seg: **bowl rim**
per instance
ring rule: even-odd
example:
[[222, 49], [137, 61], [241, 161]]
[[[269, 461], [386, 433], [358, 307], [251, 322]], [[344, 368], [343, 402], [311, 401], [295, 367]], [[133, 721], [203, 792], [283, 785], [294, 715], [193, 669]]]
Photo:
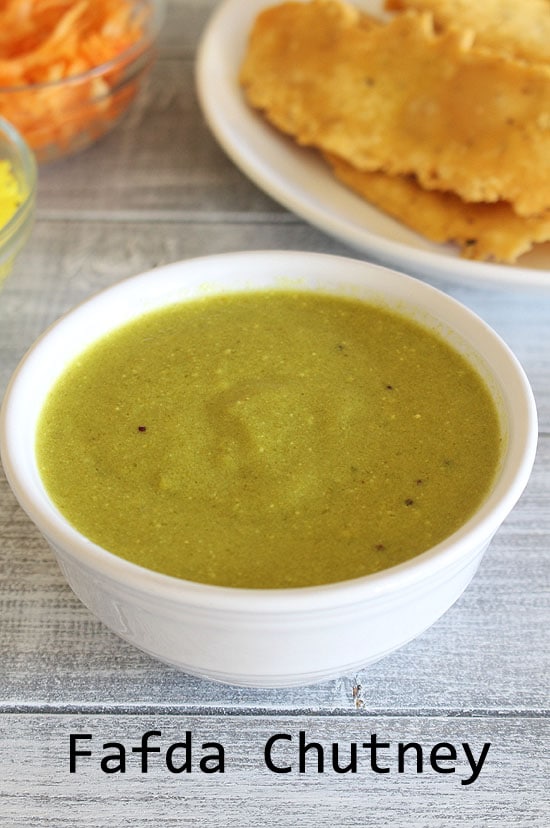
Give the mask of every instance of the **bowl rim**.
[[[535, 399], [522, 365], [499, 335], [467, 306], [420, 279], [358, 259], [313, 252], [274, 250], [254, 250], [203, 256], [176, 262], [123, 279], [84, 300], [50, 325], [28, 350], [11, 376], [0, 412], [0, 455], [9, 484], [20, 504], [48, 541], [68, 558], [104, 580], [115, 582], [120, 590], [199, 609], [251, 613], [312, 612], [381, 598], [411, 588], [426, 579], [444, 578], [470, 564], [480, 548], [485, 547], [522, 494], [531, 473], [537, 447], [538, 429]], [[167, 306], [185, 298], [170, 298], [166, 290], [172, 282], [185, 281], [193, 271], [207, 274], [230, 266], [251, 272], [282, 265], [304, 269], [311, 274], [329, 268], [356, 278], [370, 276], [384, 280], [383, 296], [389, 286], [406, 294], [409, 312], [427, 302], [431, 318], [437, 321], [442, 310], [459, 318], [449, 329], [462, 335], [466, 326], [471, 326], [493, 353], [482, 355], [484, 360], [501, 359], [505, 377], [496, 377], [496, 369], [489, 365], [490, 374], [496, 378], [499, 393], [506, 397], [510, 430], [508, 443], [494, 487], [479, 509], [454, 533], [425, 552], [405, 562], [376, 573], [349, 580], [314, 586], [273, 589], [234, 588], [188, 581], [150, 570], [115, 555], [84, 537], [58, 512], [41, 485], [33, 447], [18, 445], [8, 436], [21, 417], [25, 383], [34, 389], [32, 378], [56, 336], [59, 341], [90, 312], [96, 315], [127, 293], [143, 294], [147, 289], [164, 297], [155, 307]], [[90, 342], [141, 313], [135, 310], [91, 338]], [[30, 474], [21, 466], [25, 454], [32, 458]], [[71, 360], [87, 346], [82, 342], [71, 354]], [[50, 389], [70, 358], [47, 385]], [[207, 295], [220, 293], [220, 285]], [[35, 408], [41, 410], [44, 394]], [[316, 290], [309, 284], [304, 290]]]
[[19, 130], [10, 122], [0, 115], [0, 140], [5, 136], [16, 149], [17, 156], [20, 162], [26, 187], [25, 197], [15, 212], [5, 224], [0, 227], [0, 250], [14, 236], [20, 227], [25, 221], [35, 200], [38, 180], [38, 169], [35, 155]]
[[138, 57], [152, 45], [156, 39], [164, 22], [166, 10], [166, 0], [132, 0], [133, 5], [148, 6], [152, 7], [151, 23], [142, 34], [140, 38], [114, 57], [95, 66], [85, 71], [56, 80], [24, 85], [0, 85], [0, 94], [4, 95], [28, 93], [30, 91], [48, 90], [73, 85], [94, 79], [97, 75], [102, 75], [122, 62], [126, 61], [130, 62]]

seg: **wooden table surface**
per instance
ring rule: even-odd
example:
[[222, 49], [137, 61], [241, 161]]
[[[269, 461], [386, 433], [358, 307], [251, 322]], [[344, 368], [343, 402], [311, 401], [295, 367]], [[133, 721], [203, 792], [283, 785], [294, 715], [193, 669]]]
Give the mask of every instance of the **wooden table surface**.
[[[550, 494], [550, 291], [438, 285], [476, 311], [502, 335], [520, 359], [532, 383], [541, 420], [537, 463], [525, 494], [492, 543], [472, 584], [452, 609], [420, 638], [373, 666], [322, 684], [286, 690], [244, 690], [196, 679], [157, 662], [115, 637], [81, 605], [66, 585], [47, 546], [17, 504], [0, 472], [0, 825], [4, 828], [36, 826], [281, 826], [550, 826], [548, 705]], [[41, 169], [36, 224], [30, 240], [0, 296], [0, 394], [25, 350], [49, 323], [80, 300], [119, 279], [160, 264], [207, 253], [256, 248], [291, 248], [360, 255], [290, 214], [255, 187], [225, 156], [207, 129], [197, 104], [193, 74], [197, 39], [215, 4], [212, 0], [180, 0], [169, 5], [159, 56], [145, 95], [115, 132], [82, 154]], [[169, 745], [186, 740], [192, 744], [191, 773], [170, 773], [163, 757]], [[304, 774], [298, 768], [299, 731], [325, 748], [325, 770], [320, 774], [311, 753]], [[126, 773], [105, 773], [101, 766], [105, 742], [120, 742], [128, 751]], [[430, 764], [430, 750], [443, 741], [458, 749], [453, 773], [437, 773]], [[200, 766], [203, 742], [215, 742], [224, 747], [225, 773], [204, 773]], [[282, 732], [293, 738], [277, 744], [276, 761], [293, 769], [284, 775], [269, 770], [263, 757], [266, 740]], [[135, 748], [149, 729], [162, 732], [150, 742], [162, 747], [143, 774]], [[422, 774], [412, 761], [398, 772], [397, 745], [415, 741], [424, 751]], [[337, 744], [342, 765], [354, 742], [360, 754], [356, 773], [335, 773], [330, 758], [331, 744]], [[76, 773], [69, 773], [70, 734], [89, 734], [93, 739], [77, 743], [81, 750], [91, 745], [92, 757], [78, 758]], [[477, 780], [471, 782], [464, 744], [478, 757], [485, 743], [491, 746]], [[375, 772], [366, 747], [373, 735], [388, 745], [378, 756], [388, 773]]]

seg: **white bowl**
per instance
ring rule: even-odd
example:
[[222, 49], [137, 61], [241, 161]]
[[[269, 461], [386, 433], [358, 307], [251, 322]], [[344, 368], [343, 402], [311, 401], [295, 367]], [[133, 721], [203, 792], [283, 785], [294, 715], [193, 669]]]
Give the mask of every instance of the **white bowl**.
[[[472, 578], [491, 539], [520, 496], [528, 480], [534, 460], [537, 437], [536, 409], [530, 386], [519, 363], [497, 334], [463, 305], [421, 281], [357, 260], [310, 253], [262, 251], [212, 256], [169, 265], [116, 284], [75, 308], [46, 331], [22, 360], [9, 385], [0, 416], [0, 449], [6, 476], [21, 505], [49, 542], [71, 587], [88, 608], [118, 635], [145, 651], [192, 674], [239, 685], [270, 687], [304, 684], [336, 676], [383, 657], [423, 632], [455, 602]], [[164, 305], [215, 293], [279, 287], [326, 292], [385, 303], [440, 331], [480, 370], [493, 394], [508, 442], [494, 487], [475, 515], [448, 539], [406, 563], [366, 577], [317, 587], [271, 590], [237, 589], [199, 584], [159, 574], [125, 561], [87, 540], [60, 515], [46, 493], [37, 468], [34, 445], [37, 420], [47, 392], [70, 360], [97, 338], [135, 316]]]

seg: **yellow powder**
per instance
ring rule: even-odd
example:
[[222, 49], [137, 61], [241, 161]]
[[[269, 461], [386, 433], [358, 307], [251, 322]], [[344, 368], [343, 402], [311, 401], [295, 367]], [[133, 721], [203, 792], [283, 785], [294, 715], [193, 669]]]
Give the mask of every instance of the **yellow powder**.
[[[16, 177], [13, 172], [11, 163], [6, 159], [0, 159], [0, 233], [12, 218], [21, 204], [24, 197]], [[0, 287], [11, 271], [13, 265], [14, 255], [7, 254], [7, 259], [0, 255]]]
[[15, 213], [20, 205], [22, 200], [22, 195], [16, 178], [13, 172], [10, 162], [6, 160], [0, 160], [0, 229], [5, 226]]

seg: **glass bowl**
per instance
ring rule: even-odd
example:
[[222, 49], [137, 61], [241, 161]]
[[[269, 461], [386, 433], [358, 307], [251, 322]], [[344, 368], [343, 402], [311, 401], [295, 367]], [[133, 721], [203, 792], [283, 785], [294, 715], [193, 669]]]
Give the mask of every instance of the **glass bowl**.
[[142, 36], [114, 58], [102, 63], [87, 71], [56, 80], [25, 85], [0, 85], [0, 112], [20, 131], [35, 154], [38, 163], [52, 161], [77, 152], [89, 146], [114, 128], [134, 100], [154, 60], [156, 40], [165, 14], [163, 0], [131, 0], [131, 19], [139, 24]]
[[[37, 169], [34, 155], [18, 131], [8, 122], [0, 117], [0, 163], [3, 171], [0, 179], [10, 191], [14, 190], [13, 199], [19, 202], [12, 215], [10, 210], [0, 211], [0, 286], [11, 271], [15, 258], [26, 242], [33, 224], [36, 193]], [[0, 186], [0, 200], [6, 195]], [[7, 201], [11, 201], [12, 195]]]

